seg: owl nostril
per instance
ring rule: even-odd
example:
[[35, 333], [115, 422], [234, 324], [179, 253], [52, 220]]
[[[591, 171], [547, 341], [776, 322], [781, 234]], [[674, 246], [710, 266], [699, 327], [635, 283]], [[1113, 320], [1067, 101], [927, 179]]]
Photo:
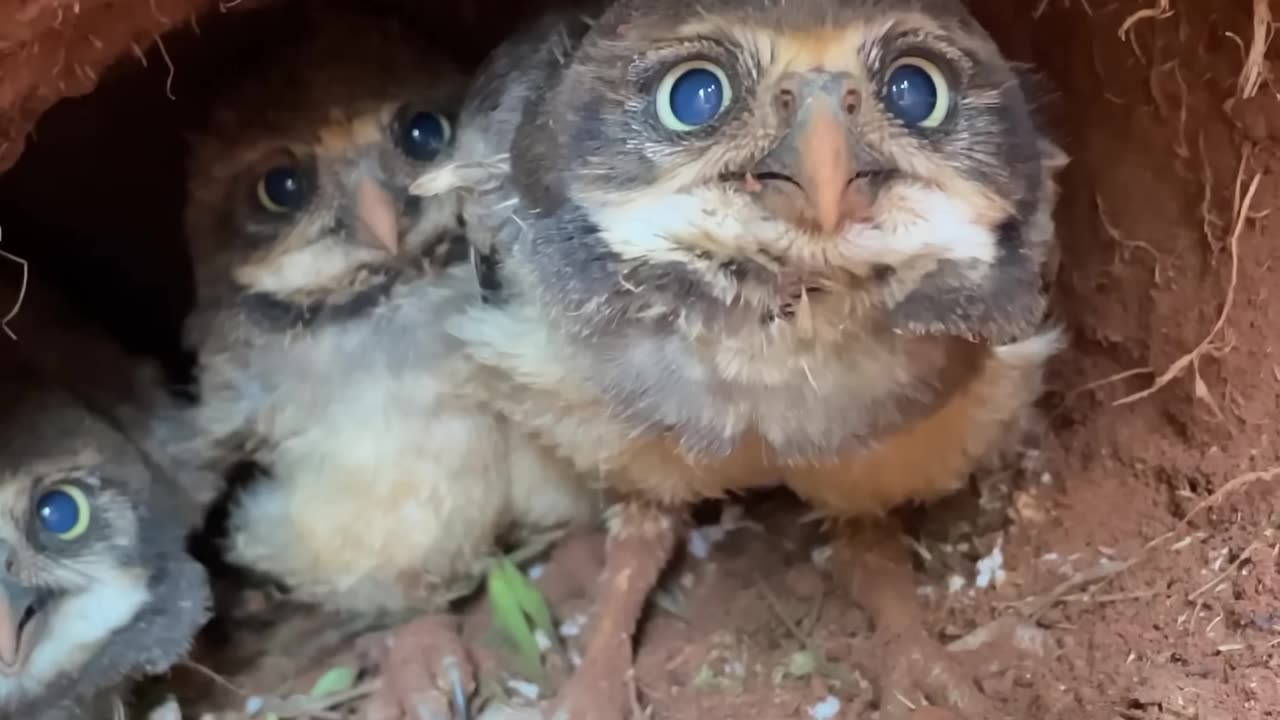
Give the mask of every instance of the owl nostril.
[[845, 91], [842, 100], [842, 109], [846, 115], [851, 115], [855, 114], [859, 107], [861, 102], [861, 98], [860, 93], [856, 90], [849, 89]]
[[796, 98], [795, 94], [792, 90], [784, 88], [775, 95], [774, 102], [775, 107], [779, 113], [785, 116], [790, 116], [794, 114], [796, 110]]

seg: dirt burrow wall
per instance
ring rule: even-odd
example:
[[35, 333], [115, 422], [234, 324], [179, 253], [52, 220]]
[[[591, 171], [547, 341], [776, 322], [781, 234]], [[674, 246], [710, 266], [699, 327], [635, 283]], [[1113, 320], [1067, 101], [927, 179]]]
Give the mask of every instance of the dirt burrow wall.
[[[1280, 414], [1280, 271], [1280, 217], [1269, 213], [1280, 204], [1278, 48], [1268, 46], [1274, 27], [1267, 1], [1174, 0], [1170, 3], [1045, 0], [1034, 4], [979, 1], [978, 13], [1014, 56], [1034, 63], [1049, 80], [1052, 93], [1044, 109], [1073, 160], [1064, 175], [1065, 191], [1057, 214], [1064, 252], [1057, 285], [1058, 306], [1075, 331], [1073, 350], [1057, 367], [1055, 423], [1062, 449], [1058, 462], [1076, 491], [1092, 493], [1103, 511], [1095, 514], [1102, 535], [1121, 539], [1161, 531], [1231, 480], [1276, 468], [1280, 449], [1274, 438]], [[1251, 515], [1271, 513], [1276, 495], [1262, 483], [1251, 489], [1267, 502], [1244, 502]]]
[[[1280, 105], [1275, 84], [1277, 50], [1266, 46], [1273, 28], [1266, 0], [1178, 0], [1107, 3], [1102, 0], [974, 0], [975, 11], [1013, 57], [1036, 64], [1047, 82], [1043, 108], [1056, 136], [1074, 159], [1063, 176], [1065, 190], [1058, 216], [1064, 252], [1056, 289], [1059, 310], [1074, 330], [1074, 347], [1055, 368], [1051, 408], [1058, 448], [1052, 460], [1077, 492], [1118, 501], [1129, 511], [1123, 520], [1097, 514], [1098, 534], [1130, 537], [1159, 531], [1198, 501], [1243, 473], [1265, 471], [1280, 457], [1274, 426], [1280, 410], [1280, 309], [1273, 288], [1280, 287], [1276, 217], [1268, 214], [1280, 199], [1276, 176]], [[0, 0], [0, 170], [14, 164], [37, 119], [59, 99], [91, 92], [111, 61], [168, 62], [161, 36], [170, 28], [196, 29], [213, 13], [236, 12], [253, 0]], [[483, 36], [515, 21], [518, 13], [495, 0], [448, 6], [423, 0], [410, 8], [444, 25], [463, 23]], [[24, 176], [8, 194], [48, 195]], [[1156, 391], [1121, 405], [1115, 402], [1155, 387]]]
[[112, 0], [0, 0], [0, 109], [0, 172], [9, 168], [21, 154], [28, 134], [41, 114], [59, 100], [93, 91], [107, 66], [126, 53], [141, 55], [166, 31], [178, 24], [190, 22], [214, 0], [131, 0], [125, 3]]

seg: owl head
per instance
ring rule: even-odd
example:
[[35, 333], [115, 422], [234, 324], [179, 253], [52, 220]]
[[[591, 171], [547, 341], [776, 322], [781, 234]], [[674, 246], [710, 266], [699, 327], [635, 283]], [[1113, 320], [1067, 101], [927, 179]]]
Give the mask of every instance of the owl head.
[[196, 521], [190, 506], [125, 437], [74, 399], [9, 361], [13, 350], [7, 346], [2, 381], [5, 404], [0, 413], [0, 717], [22, 717], [105, 690], [127, 676], [164, 671], [181, 657], [208, 615], [209, 592], [204, 571], [186, 552], [186, 532]]
[[447, 59], [433, 54], [408, 30], [392, 21], [353, 10], [324, 9], [304, 16], [309, 24], [300, 43], [284, 47], [237, 88], [219, 100], [209, 129], [194, 139], [188, 174], [188, 201], [185, 224], [196, 268], [197, 292], [201, 305], [235, 303], [254, 297], [266, 308], [347, 302], [385, 279], [386, 272], [438, 257], [457, 241], [457, 208], [448, 198], [426, 200], [408, 195], [409, 182], [450, 152], [454, 115], [465, 88], [465, 76]]
[[985, 31], [954, 0], [707, 0], [619, 0], [598, 18], [526, 111], [512, 144], [512, 178], [550, 230], [535, 233], [533, 255], [539, 274], [569, 315], [591, 306], [653, 317], [686, 316], [700, 307], [749, 307], [775, 322], [798, 296], [829, 297], [841, 313], [874, 314], [897, 331], [987, 336], [1015, 333], [1038, 321], [1044, 309], [1038, 267], [1053, 239], [1045, 208], [1053, 201], [1052, 173], [1065, 160], [1041, 137], [1019, 78]]

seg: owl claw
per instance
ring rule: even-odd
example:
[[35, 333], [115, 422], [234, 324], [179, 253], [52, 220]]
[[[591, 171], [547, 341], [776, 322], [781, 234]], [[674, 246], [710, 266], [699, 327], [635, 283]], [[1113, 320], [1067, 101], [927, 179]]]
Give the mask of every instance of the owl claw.
[[388, 635], [381, 664], [383, 679], [382, 687], [369, 702], [368, 708], [396, 707], [400, 717], [416, 720], [470, 720], [469, 697], [474, 687], [474, 675], [463, 644], [454, 627], [455, 619], [445, 616], [425, 616], [398, 628]]
[[461, 664], [457, 657], [451, 655], [442, 660], [442, 666], [451, 688], [454, 714], [454, 718], [458, 720], [470, 720], [468, 701], [469, 692], [461, 668]]
[[834, 569], [845, 577], [854, 599], [867, 612], [876, 628], [873, 640], [877, 662], [869, 671], [876, 680], [882, 720], [913, 720], [948, 717], [964, 720], [999, 720], [1003, 717], [957, 660], [926, 632], [916, 591], [910, 556], [900, 541], [895, 527], [884, 521], [849, 527], [841, 542], [837, 542]]

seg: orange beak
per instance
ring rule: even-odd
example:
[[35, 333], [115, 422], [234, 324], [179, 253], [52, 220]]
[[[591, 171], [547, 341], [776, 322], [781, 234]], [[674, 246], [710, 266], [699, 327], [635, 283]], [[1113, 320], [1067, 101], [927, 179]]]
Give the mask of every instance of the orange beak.
[[372, 178], [363, 175], [358, 181], [356, 192], [356, 215], [359, 225], [357, 231], [362, 240], [370, 244], [384, 249], [391, 254], [397, 254], [399, 247], [399, 214], [394, 201], [389, 192]]
[[758, 194], [765, 208], [787, 222], [829, 236], [839, 231], [848, 222], [865, 219], [872, 201], [865, 183], [859, 183], [859, 152], [853, 132], [861, 104], [861, 95], [852, 79], [846, 73], [802, 72], [785, 76], [774, 99], [774, 105], [786, 133], [747, 176], [746, 190]]
[[795, 128], [797, 150], [795, 166], [796, 179], [802, 187], [817, 225], [826, 234], [838, 229], [849, 216], [848, 205], [845, 200], [846, 192], [854, 174], [851, 166], [846, 127], [835, 105], [824, 98], [814, 98], [802, 112]]
[[21, 675], [33, 648], [37, 643], [46, 619], [36, 606], [39, 598], [36, 590], [19, 583], [7, 576], [0, 579], [0, 675], [12, 677]]

